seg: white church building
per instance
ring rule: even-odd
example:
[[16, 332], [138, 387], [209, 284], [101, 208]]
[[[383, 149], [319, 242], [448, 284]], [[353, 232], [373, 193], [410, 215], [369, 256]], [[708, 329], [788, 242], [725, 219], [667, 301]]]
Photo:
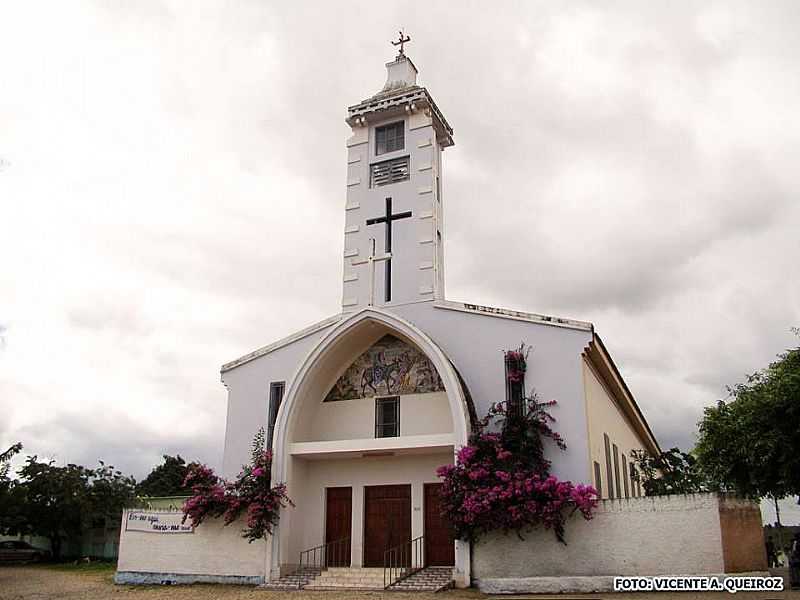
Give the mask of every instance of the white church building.
[[[387, 66], [387, 82], [376, 94], [348, 108], [347, 154], [341, 310], [329, 318], [223, 365], [222, 381], [229, 394], [222, 476], [232, 479], [249, 460], [253, 436], [264, 426], [273, 451], [273, 481], [284, 482], [295, 506], [284, 509], [271, 539], [248, 545], [234, 528], [202, 524], [192, 536], [144, 536], [123, 526], [118, 581], [193, 580], [291, 583], [310, 587], [379, 587], [391, 549], [412, 543], [415, 560], [459, 586], [518, 578], [655, 573], [726, 572], [720, 522], [721, 500], [715, 496], [677, 500], [646, 499], [632, 476], [632, 451], [661, 452], [652, 431], [592, 323], [447, 300], [444, 290], [444, 151], [454, 145], [453, 130], [429, 91], [417, 84], [418, 70], [402, 49]], [[552, 472], [561, 479], [595, 485], [604, 499], [593, 522], [567, 521], [568, 542], [573, 528], [599, 547], [623, 539], [609, 557], [588, 560], [576, 555], [582, 546], [557, 544], [549, 531], [522, 541], [500, 536], [475, 545], [453, 539], [439, 512], [437, 467], [454, 462], [454, 453], [466, 443], [473, 423], [507, 395], [503, 352], [522, 343], [531, 346], [525, 385], [545, 400], [555, 399], [556, 428], [567, 442], [566, 452], [551, 448]], [[669, 562], [644, 552], [630, 526], [636, 522], [651, 536], [686, 529], [687, 513], [697, 517], [696, 534], [712, 537]], [[289, 577], [302, 565], [316, 565], [325, 554], [329, 571], [300, 581]]]

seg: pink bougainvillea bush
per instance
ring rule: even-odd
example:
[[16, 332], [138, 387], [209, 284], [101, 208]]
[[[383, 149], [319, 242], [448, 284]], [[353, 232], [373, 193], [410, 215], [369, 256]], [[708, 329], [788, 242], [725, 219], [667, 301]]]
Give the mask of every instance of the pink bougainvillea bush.
[[270, 477], [271, 469], [271, 452], [264, 450], [263, 431], [259, 431], [254, 442], [251, 464], [244, 466], [234, 482], [227, 482], [218, 477], [210, 468], [204, 465], [192, 465], [186, 477], [184, 486], [191, 487], [192, 495], [183, 505], [183, 522], [189, 519], [194, 527], [198, 526], [208, 517], [216, 518], [223, 517], [225, 526], [235, 521], [244, 513], [246, 520], [242, 535], [251, 542], [271, 534], [274, 527], [278, 522], [280, 508], [293, 504], [286, 492], [286, 487], [283, 483], [272, 485]]
[[[494, 530], [513, 531], [520, 535], [525, 531], [538, 527], [552, 528], [558, 540], [565, 543], [565, 521], [577, 511], [586, 519], [591, 519], [599, 496], [592, 486], [561, 481], [549, 473], [550, 465], [544, 454], [544, 442], [548, 439], [560, 449], [566, 449], [565, 441], [551, 428], [554, 420], [548, 411], [556, 401], [541, 402], [532, 394], [524, 399], [523, 410], [509, 411], [506, 402], [494, 404], [484, 419], [476, 423], [468, 443], [458, 451], [455, 464], [440, 467], [437, 472], [442, 480], [442, 511], [459, 539], [474, 541]], [[524, 355], [519, 351], [514, 351], [513, 361], [521, 366], [508, 375], [517, 378], [524, 370]]]

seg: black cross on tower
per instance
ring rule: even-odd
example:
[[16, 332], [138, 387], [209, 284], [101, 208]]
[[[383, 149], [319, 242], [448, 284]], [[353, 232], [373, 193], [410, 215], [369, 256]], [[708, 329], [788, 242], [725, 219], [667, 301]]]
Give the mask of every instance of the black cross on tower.
[[404, 34], [402, 28], [399, 32], [399, 37], [398, 41], [391, 41], [392, 46], [399, 46], [399, 52], [398, 56], [404, 56], [404, 44], [410, 42], [411, 40], [410, 36]]
[[385, 247], [384, 251], [387, 256], [385, 260], [385, 302], [391, 302], [391, 263], [392, 241], [392, 221], [408, 218], [412, 216], [412, 211], [407, 211], [400, 213], [392, 214], [392, 198], [388, 196], [385, 200], [386, 204], [386, 211], [384, 216], [375, 218], [367, 219], [366, 225], [371, 225], [383, 223], [386, 225], [385, 232]]

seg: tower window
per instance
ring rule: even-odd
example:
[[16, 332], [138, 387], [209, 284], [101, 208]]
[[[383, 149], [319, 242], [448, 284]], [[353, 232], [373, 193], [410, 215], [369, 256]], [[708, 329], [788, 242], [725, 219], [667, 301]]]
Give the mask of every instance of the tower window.
[[611, 446], [609, 436], [604, 433], [605, 467], [606, 465], [606, 478], [608, 493], [608, 498], [614, 498], [613, 469], [611, 459]]
[[602, 488], [601, 469], [600, 465], [596, 460], [593, 463], [594, 470], [595, 488], [597, 492], [599, 498], [602, 498]]
[[376, 138], [376, 155], [380, 155], [386, 153], [404, 149], [404, 121], [394, 123], [375, 128]]
[[371, 165], [371, 187], [381, 186], [407, 180], [410, 179], [409, 156], [398, 158], [380, 162]]
[[390, 397], [376, 398], [375, 421], [375, 438], [399, 437], [399, 396]]
[[629, 498], [629, 483], [627, 465], [628, 464], [626, 458], [624, 454], [622, 454], [621, 457], [622, 477], [624, 493], [625, 498]]

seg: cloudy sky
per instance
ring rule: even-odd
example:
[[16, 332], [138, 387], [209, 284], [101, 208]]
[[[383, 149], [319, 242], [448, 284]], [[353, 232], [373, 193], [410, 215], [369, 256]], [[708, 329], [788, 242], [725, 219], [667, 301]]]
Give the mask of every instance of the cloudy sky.
[[388, 42], [402, 25], [413, 35], [408, 52], [455, 131], [456, 146], [443, 155], [448, 298], [593, 321], [664, 446], [691, 447], [702, 407], [725, 395], [725, 389], [797, 342], [789, 328], [800, 325], [798, 158], [800, 154], [800, 3], [608, 3], [362, 2], [0, 2], [0, 447], [20, 440], [30, 453], [91, 465], [100, 457], [141, 478], [165, 451], [220, 465], [226, 401], [218, 367], [233, 358], [338, 312], [344, 223], [346, 108], [380, 89], [393, 51]]

